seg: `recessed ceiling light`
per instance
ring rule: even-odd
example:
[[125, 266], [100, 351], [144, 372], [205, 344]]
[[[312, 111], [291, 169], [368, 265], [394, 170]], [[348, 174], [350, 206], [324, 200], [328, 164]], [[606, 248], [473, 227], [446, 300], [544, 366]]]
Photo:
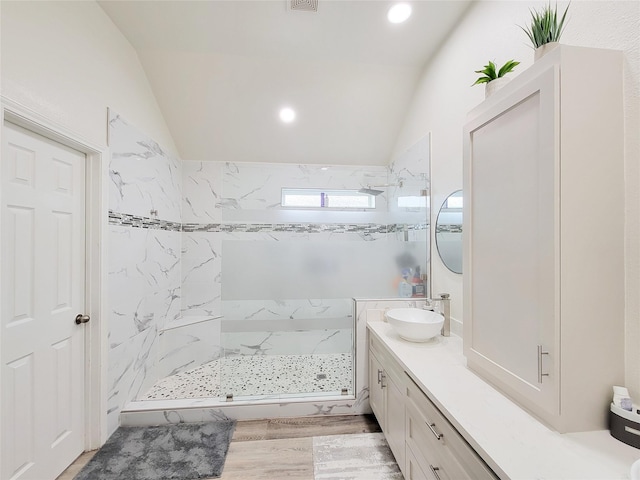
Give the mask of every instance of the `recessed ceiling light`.
[[401, 23], [407, 20], [410, 16], [412, 12], [411, 4], [406, 3], [397, 3], [391, 7], [388, 11], [388, 20], [392, 23]]
[[296, 117], [296, 113], [292, 108], [288, 107], [285, 107], [280, 110], [279, 115], [282, 122], [286, 123], [290, 123], [294, 121]]

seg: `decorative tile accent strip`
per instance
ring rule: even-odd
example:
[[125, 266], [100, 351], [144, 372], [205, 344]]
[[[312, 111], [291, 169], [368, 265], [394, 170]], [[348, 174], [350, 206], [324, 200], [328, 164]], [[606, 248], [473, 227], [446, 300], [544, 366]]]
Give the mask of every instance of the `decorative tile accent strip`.
[[460, 224], [451, 224], [449, 225], [438, 225], [436, 229], [436, 233], [462, 233], [462, 225]]
[[114, 225], [127, 226], [146, 229], [155, 229], [181, 232], [182, 224], [178, 222], [174, 222], [153, 218], [114, 212], [110, 210], [109, 213], [109, 224]]
[[306, 224], [302, 223], [288, 224], [208, 224], [186, 223], [182, 225], [182, 231], [187, 232], [223, 232], [246, 233], [273, 232], [304, 233], [348, 233], [371, 234], [381, 234], [398, 232], [402, 232], [405, 228], [408, 230], [427, 230], [428, 224], [357, 224]]
[[236, 224], [232, 223], [224, 224], [220, 223], [212, 224], [184, 223], [184, 224], [147, 217], [109, 211], [109, 224], [139, 228], [189, 232], [215, 232], [238, 233], [284, 232], [293, 233], [341, 233], [380, 234], [402, 232], [405, 228], [409, 231], [425, 230], [429, 227], [427, 223], [421, 224], [308, 224], [299, 223], [291, 224]]

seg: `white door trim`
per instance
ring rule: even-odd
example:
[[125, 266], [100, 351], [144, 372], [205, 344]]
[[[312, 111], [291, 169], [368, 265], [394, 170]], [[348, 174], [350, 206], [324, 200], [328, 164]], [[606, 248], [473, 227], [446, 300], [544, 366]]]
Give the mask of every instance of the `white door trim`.
[[[85, 356], [87, 363], [85, 370], [85, 413], [85, 450], [97, 449], [106, 441], [107, 427], [107, 353], [108, 315], [106, 310], [107, 300], [107, 255], [105, 242], [108, 226], [108, 184], [108, 147], [93, 144], [80, 135], [28, 108], [1, 95], [0, 100], [0, 113], [3, 126], [5, 120], [86, 154], [86, 311], [92, 317], [85, 330]], [[107, 127], [107, 116], [105, 108], [105, 130]], [[0, 444], [0, 451], [4, 447]]]

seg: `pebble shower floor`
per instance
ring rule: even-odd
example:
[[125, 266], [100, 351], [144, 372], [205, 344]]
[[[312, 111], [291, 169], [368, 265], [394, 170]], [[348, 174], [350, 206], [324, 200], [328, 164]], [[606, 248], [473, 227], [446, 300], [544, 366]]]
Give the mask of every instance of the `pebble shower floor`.
[[346, 388], [350, 395], [353, 391], [353, 368], [352, 355], [348, 353], [335, 354], [273, 355], [239, 355], [224, 357], [183, 372], [162, 379], [155, 384], [142, 396], [140, 400], [157, 400], [223, 397], [230, 393], [235, 397], [271, 395], [287, 395], [305, 393], [339, 393]]

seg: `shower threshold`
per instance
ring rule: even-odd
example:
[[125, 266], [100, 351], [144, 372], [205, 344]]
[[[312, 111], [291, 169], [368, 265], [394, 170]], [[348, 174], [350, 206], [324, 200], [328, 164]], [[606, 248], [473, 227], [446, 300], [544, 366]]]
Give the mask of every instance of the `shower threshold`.
[[352, 392], [348, 395], [344, 395], [339, 392], [334, 392], [331, 394], [322, 394], [314, 393], [298, 394], [278, 395], [257, 397], [243, 397], [236, 399], [232, 402], [228, 402], [223, 398], [178, 399], [172, 400], [133, 401], [127, 404], [121, 413], [147, 412], [171, 410], [172, 411], [178, 411], [182, 409], [205, 408], [215, 408], [275, 405], [281, 406], [289, 404], [313, 402], [311, 403], [324, 402], [338, 402], [354, 400], [355, 396]]

